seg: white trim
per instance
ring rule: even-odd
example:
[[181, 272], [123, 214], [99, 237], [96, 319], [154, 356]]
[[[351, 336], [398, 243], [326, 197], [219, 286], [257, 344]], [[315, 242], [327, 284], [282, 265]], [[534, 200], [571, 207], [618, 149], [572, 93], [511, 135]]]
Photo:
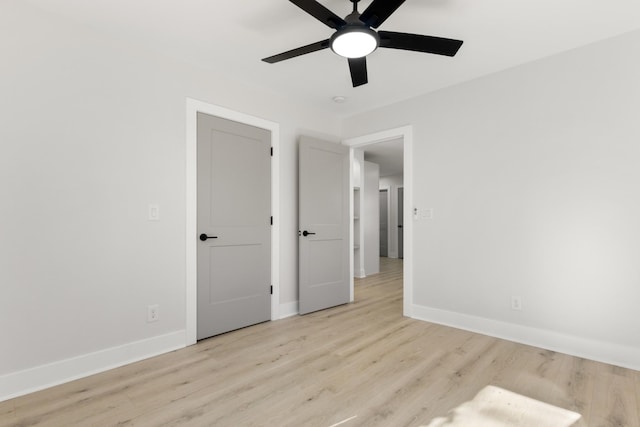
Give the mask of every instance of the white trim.
[[640, 371], [640, 349], [606, 342], [592, 340], [547, 330], [464, 314], [422, 306], [414, 305], [412, 312], [415, 319], [448, 326], [511, 341], [605, 363]]
[[0, 376], [0, 401], [6, 400], [65, 383], [132, 363], [185, 347], [185, 330], [174, 332], [102, 350], [28, 369]]
[[[372, 144], [402, 138], [404, 147], [403, 168], [404, 205], [403, 218], [404, 235], [403, 288], [403, 314], [408, 317], [412, 317], [413, 298], [413, 222], [411, 217], [411, 213], [413, 204], [413, 166], [412, 162], [413, 152], [413, 126], [409, 125], [403, 127], [391, 129], [371, 134], [343, 140], [342, 144], [350, 147], [352, 153], [353, 149]], [[351, 268], [353, 271], [353, 257], [351, 257]], [[351, 292], [353, 292], [353, 281], [352, 279]]]
[[271, 321], [279, 318], [280, 240], [280, 217], [279, 210], [280, 202], [279, 183], [280, 171], [279, 162], [280, 158], [279, 149], [280, 131], [277, 123], [215, 105], [192, 99], [187, 97], [186, 104], [186, 345], [196, 344], [197, 338], [197, 262], [196, 258], [197, 242], [197, 223], [196, 219], [197, 209], [197, 113], [199, 112], [265, 129], [271, 131], [271, 145], [274, 151], [271, 167], [271, 208], [274, 220], [271, 230], [271, 281], [273, 288], [273, 293], [271, 297]]
[[298, 300], [293, 302], [285, 303], [280, 304], [280, 319], [282, 319], [295, 316], [299, 314], [299, 304]]
[[355, 243], [354, 238], [355, 237], [353, 224], [354, 220], [354, 177], [353, 165], [354, 163], [354, 152], [351, 148], [349, 151], [349, 220], [350, 224], [349, 229], [349, 264], [350, 284], [349, 282], [350, 289], [349, 302], [354, 302], [354, 263], [355, 251], [354, 247]]

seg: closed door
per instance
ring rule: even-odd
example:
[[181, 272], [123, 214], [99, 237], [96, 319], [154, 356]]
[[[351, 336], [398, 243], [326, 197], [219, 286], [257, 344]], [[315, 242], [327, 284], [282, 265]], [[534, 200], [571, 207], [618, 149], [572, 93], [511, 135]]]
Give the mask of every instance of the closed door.
[[301, 137], [299, 148], [299, 313], [304, 314], [342, 304], [348, 303], [350, 298], [349, 257], [349, 157], [347, 148], [338, 144], [305, 137]]
[[403, 259], [403, 188], [398, 188], [398, 258]]
[[197, 119], [197, 164], [198, 210], [197, 214], [198, 240], [197, 258], [198, 266], [197, 289], [197, 338], [201, 339], [269, 320], [271, 315], [270, 297], [271, 231], [271, 178], [270, 131], [228, 120], [199, 113]]
[[388, 257], [388, 190], [384, 189], [379, 191], [379, 221], [380, 225], [379, 229], [380, 251], [380, 257]]

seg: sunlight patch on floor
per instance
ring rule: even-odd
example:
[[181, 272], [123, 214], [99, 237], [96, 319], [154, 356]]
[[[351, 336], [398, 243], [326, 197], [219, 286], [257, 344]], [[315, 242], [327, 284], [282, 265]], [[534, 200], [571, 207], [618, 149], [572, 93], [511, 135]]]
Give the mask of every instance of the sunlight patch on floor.
[[571, 427], [581, 418], [580, 414], [493, 386], [486, 386], [470, 401], [464, 403], [450, 411], [446, 416], [433, 419], [426, 427], [466, 427], [470, 426], [479, 427], [538, 427], [542, 426], [555, 427]]

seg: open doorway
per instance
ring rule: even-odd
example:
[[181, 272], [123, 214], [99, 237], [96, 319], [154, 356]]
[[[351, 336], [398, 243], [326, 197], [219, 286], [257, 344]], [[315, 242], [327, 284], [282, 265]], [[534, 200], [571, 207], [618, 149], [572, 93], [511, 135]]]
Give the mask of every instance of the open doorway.
[[[412, 126], [399, 128], [346, 140], [342, 142], [351, 148], [352, 186], [352, 200], [351, 206], [358, 209], [358, 219], [353, 219], [351, 236], [353, 249], [351, 257], [351, 266], [352, 276], [363, 277], [362, 270], [358, 271], [358, 256], [364, 259], [362, 248], [364, 228], [362, 222], [363, 215], [362, 208], [362, 198], [358, 204], [357, 197], [362, 197], [360, 184], [354, 176], [367, 162], [374, 163], [382, 170], [380, 182], [375, 190], [376, 209], [379, 209], [379, 189], [388, 189], [389, 229], [398, 230], [398, 225], [402, 225], [403, 237], [398, 239], [398, 232], [388, 232], [388, 258], [398, 259], [398, 255], [402, 255], [404, 259], [402, 263], [403, 278], [403, 314], [410, 317], [412, 305], [412, 261], [411, 234], [412, 224], [407, 217], [412, 201], [412, 167], [411, 163], [412, 147]], [[396, 163], [394, 172], [389, 172], [385, 169], [393, 157]], [[400, 210], [397, 201], [398, 188], [402, 188], [403, 199]], [[379, 241], [375, 241], [376, 253], [379, 253]], [[364, 153], [361, 158], [362, 162], [353, 161], [358, 159], [359, 153]], [[351, 293], [353, 299], [354, 282], [352, 278]], [[376, 223], [376, 233], [379, 237], [379, 224]], [[398, 250], [398, 240], [402, 245], [402, 249]], [[374, 215], [379, 219], [379, 211]]]
[[403, 188], [404, 182], [404, 160], [403, 156], [404, 146], [402, 138], [397, 138], [391, 140], [368, 145], [357, 149], [364, 151], [364, 160], [375, 164], [379, 166], [379, 175], [377, 188], [379, 196], [379, 225], [380, 257], [396, 258], [402, 258], [403, 249], [402, 244], [403, 240], [399, 236], [397, 231], [403, 226], [402, 208], [399, 204], [399, 189]]

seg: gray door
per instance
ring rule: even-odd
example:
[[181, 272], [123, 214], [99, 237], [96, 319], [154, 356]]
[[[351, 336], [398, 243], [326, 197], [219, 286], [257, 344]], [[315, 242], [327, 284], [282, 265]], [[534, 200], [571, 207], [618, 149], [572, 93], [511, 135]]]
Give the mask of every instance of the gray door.
[[379, 221], [380, 225], [379, 229], [380, 251], [380, 257], [388, 257], [388, 190], [384, 189], [379, 191]]
[[200, 113], [197, 118], [197, 183], [198, 210], [197, 217], [198, 239], [197, 259], [198, 265], [197, 290], [197, 338], [201, 339], [265, 321], [270, 320], [271, 208], [271, 180], [270, 131]]
[[398, 258], [403, 259], [403, 188], [398, 188]]
[[304, 314], [349, 302], [350, 294], [349, 261], [349, 161], [348, 148], [341, 145], [306, 137], [300, 139], [299, 154], [299, 313]]

